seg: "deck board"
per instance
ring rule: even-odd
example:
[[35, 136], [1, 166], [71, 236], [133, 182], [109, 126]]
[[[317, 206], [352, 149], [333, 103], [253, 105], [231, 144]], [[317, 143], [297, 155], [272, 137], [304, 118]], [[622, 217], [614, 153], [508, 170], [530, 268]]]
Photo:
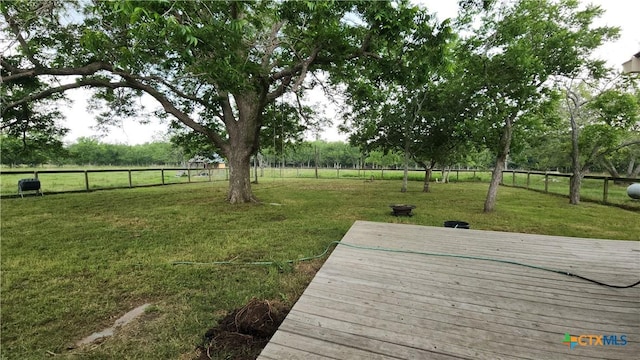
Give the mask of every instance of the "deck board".
[[[640, 286], [628, 289], [606, 288], [574, 277], [511, 264], [482, 260], [355, 248], [348, 245], [501, 259], [568, 271], [612, 284], [627, 285], [640, 279], [640, 242], [576, 238], [366, 222], [358, 221], [350, 229], [319, 271], [258, 359], [602, 359], [635, 359], [640, 352]], [[577, 346], [573, 349], [562, 343], [565, 334], [626, 335], [627, 346]]]

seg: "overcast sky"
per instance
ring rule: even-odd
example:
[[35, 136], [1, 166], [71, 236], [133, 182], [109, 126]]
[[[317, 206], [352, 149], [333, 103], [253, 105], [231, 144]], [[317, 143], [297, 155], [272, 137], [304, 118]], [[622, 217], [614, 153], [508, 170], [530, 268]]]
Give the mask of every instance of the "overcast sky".
[[[139, 144], [164, 139], [167, 126], [154, 119], [148, 124], [142, 125], [133, 120], [127, 120], [119, 127], [112, 127], [107, 135], [101, 134], [91, 128], [94, 123], [93, 114], [86, 112], [86, 94], [81, 90], [76, 90], [70, 94], [72, 98], [77, 99], [71, 107], [63, 111], [67, 117], [65, 125], [71, 130], [65, 138], [65, 142], [73, 142], [79, 137], [87, 137], [99, 135], [101, 141], [110, 143]], [[591, 0], [584, 3], [592, 3], [600, 6], [607, 11], [595, 25], [602, 25], [617, 26], [621, 28], [621, 36], [618, 41], [604, 45], [595, 52], [595, 56], [607, 60], [610, 66], [621, 68], [621, 64], [630, 59], [632, 55], [640, 51], [640, 21], [638, 17], [640, 13], [640, 0]], [[424, 4], [441, 19], [455, 16], [457, 12], [457, 0], [418, 0], [418, 2]], [[345, 139], [346, 135], [340, 135], [334, 127], [319, 135], [322, 139], [332, 141]], [[329, 106], [326, 113], [329, 117], [334, 116]], [[151, 100], [147, 105], [150, 110], [155, 104]], [[339, 119], [334, 119], [335, 125], [339, 123]]]

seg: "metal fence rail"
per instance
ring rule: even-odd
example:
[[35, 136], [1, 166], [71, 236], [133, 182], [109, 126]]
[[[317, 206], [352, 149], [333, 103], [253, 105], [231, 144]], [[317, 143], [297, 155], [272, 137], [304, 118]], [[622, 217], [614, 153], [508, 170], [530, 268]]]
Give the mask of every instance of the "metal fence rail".
[[[98, 190], [143, 187], [202, 182], [227, 181], [229, 176], [227, 168], [215, 169], [199, 169], [177, 167], [165, 168], [98, 169], [74, 170], [57, 169], [29, 170], [16, 170], [0, 171], [0, 197], [18, 197], [18, 182], [25, 177], [39, 179], [42, 185], [42, 192], [46, 194], [80, 192], [87, 192]], [[256, 168], [251, 167], [251, 178], [272, 178], [360, 179], [369, 180], [401, 180], [404, 170], [387, 168], [371, 169], [324, 168], [292, 167]], [[640, 210], [640, 201], [630, 199], [626, 193], [626, 185], [640, 181], [633, 178], [617, 178], [606, 176], [585, 175], [581, 189], [581, 199], [636, 210]], [[503, 174], [503, 185], [523, 188], [541, 192], [569, 197], [569, 181], [572, 175], [552, 172], [505, 170]], [[458, 169], [445, 170], [437, 169], [432, 171], [432, 181], [441, 182], [446, 176], [450, 181], [481, 182], [488, 182], [492, 176], [490, 170]], [[409, 180], [414, 181], [423, 181], [425, 174], [424, 169], [409, 169]]]
[[[584, 175], [580, 190], [581, 200], [596, 202], [609, 205], [615, 205], [634, 210], [640, 209], [640, 201], [634, 200], [628, 197], [626, 193], [626, 188], [629, 184], [640, 182], [640, 179], [635, 178], [615, 177], [596, 175]], [[550, 172], [509, 170], [503, 171], [503, 185], [523, 188], [540, 192], [559, 195], [569, 197], [569, 184], [572, 174]]]
[[50, 194], [80, 192], [88, 192], [96, 190], [116, 189], [167, 185], [174, 184], [200, 182], [223, 181], [228, 179], [228, 169], [152, 168], [137, 168], [135, 169], [104, 169], [70, 170], [40, 170], [4, 171], [0, 172], [0, 196], [5, 197], [17, 196], [17, 185], [20, 179], [27, 177], [40, 180], [42, 187], [42, 192]]

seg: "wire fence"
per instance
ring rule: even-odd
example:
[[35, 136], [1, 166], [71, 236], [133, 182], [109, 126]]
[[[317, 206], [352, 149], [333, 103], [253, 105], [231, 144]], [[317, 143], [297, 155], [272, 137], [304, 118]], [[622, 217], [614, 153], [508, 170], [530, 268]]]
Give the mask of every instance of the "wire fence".
[[[97, 190], [130, 188], [219, 181], [228, 181], [229, 175], [227, 168], [198, 169], [176, 167], [172, 168], [135, 168], [125, 169], [103, 168], [78, 170], [60, 169], [32, 169], [0, 171], [0, 197], [19, 197], [18, 183], [21, 179], [30, 178], [38, 179], [41, 184], [41, 192], [45, 194], [80, 192], [89, 192]], [[379, 180], [402, 180], [404, 170], [387, 168], [367, 169], [288, 167], [255, 168], [251, 167], [251, 179], [258, 178], [342, 179]], [[627, 195], [626, 187], [640, 180], [631, 178], [617, 178], [602, 176], [586, 175], [582, 183], [581, 192], [581, 200], [613, 205], [633, 210], [640, 210], [640, 201], [632, 199]], [[504, 170], [503, 175], [503, 185], [523, 188], [535, 191], [569, 197], [569, 182], [572, 175], [563, 173], [510, 170]], [[490, 170], [465, 169], [437, 170], [433, 171], [430, 180], [434, 182], [489, 182], [491, 178]], [[410, 169], [408, 175], [409, 181], [424, 181], [425, 173], [424, 169]]]
[[[609, 205], [613, 205], [632, 210], [640, 210], [640, 200], [632, 199], [627, 193], [627, 187], [632, 184], [640, 182], [640, 179], [634, 178], [615, 177], [595, 175], [585, 175], [581, 183], [580, 194], [581, 201], [595, 202]], [[569, 185], [572, 175], [563, 173], [530, 171], [506, 170], [503, 173], [503, 185], [517, 187], [540, 192], [564, 196], [569, 197]]]

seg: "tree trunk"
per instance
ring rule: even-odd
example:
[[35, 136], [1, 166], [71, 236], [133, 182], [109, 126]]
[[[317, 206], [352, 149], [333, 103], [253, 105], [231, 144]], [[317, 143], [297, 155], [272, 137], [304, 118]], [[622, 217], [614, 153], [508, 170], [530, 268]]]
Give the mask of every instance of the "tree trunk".
[[570, 204], [577, 205], [580, 203], [580, 189], [582, 177], [582, 167], [580, 163], [579, 132], [579, 128], [576, 119], [576, 115], [572, 108], [570, 110], [570, 117], [572, 148], [571, 154], [572, 174], [570, 181], [570, 187], [569, 192]]
[[634, 172], [635, 162], [635, 158], [631, 158], [628, 164], [627, 169], [626, 175], [629, 176]]
[[616, 178], [620, 176], [615, 166], [611, 161], [610, 159], [606, 158], [605, 158], [601, 160], [601, 165], [608, 171], [611, 176]]
[[234, 151], [228, 154], [229, 168], [229, 186], [227, 200], [232, 204], [252, 202], [257, 202], [257, 199], [252, 194], [250, 178], [250, 155], [245, 151]]
[[403, 175], [403, 179], [402, 183], [401, 192], [404, 193], [407, 191], [408, 179], [409, 155], [408, 150], [405, 150], [404, 158]]
[[507, 159], [509, 152], [513, 129], [513, 118], [509, 117], [506, 122], [501, 135], [500, 144], [496, 158], [496, 162], [492, 173], [492, 177], [485, 202], [484, 207], [484, 212], [492, 212], [495, 208], [497, 196], [498, 188], [502, 180], [502, 172], [505, 168]]
[[640, 174], [640, 163], [628, 176], [628, 177], [635, 178]]
[[570, 204], [574, 205], [578, 205], [580, 202], [580, 191], [583, 175], [581, 171], [574, 171], [570, 179]]
[[319, 155], [318, 150], [316, 145], [315, 148], [315, 163], [314, 161], [315, 169], [315, 177], [317, 180], [318, 176], [318, 167]]
[[498, 188], [502, 180], [502, 173], [505, 167], [505, 162], [508, 154], [501, 154], [496, 157], [496, 163], [493, 170], [490, 184], [484, 206], [484, 212], [492, 212], [495, 208], [497, 197]]
[[258, 184], [258, 162], [257, 155], [258, 157], [257, 153], [254, 157], [253, 161], [254, 173], [254, 184]]
[[423, 187], [423, 192], [430, 192], [430, 180], [432, 173], [432, 168], [430, 167], [426, 168], [425, 169], [425, 175]]
[[[238, 109], [237, 120], [226, 120], [226, 126], [228, 134], [228, 144], [222, 148], [229, 162], [229, 186], [227, 200], [232, 204], [252, 202], [259, 202], [252, 193], [251, 187], [250, 168], [251, 166], [250, 161], [252, 153], [258, 155], [259, 143], [259, 130], [261, 126], [261, 112], [264, 107], [264, 99], [257, 95], [249, 93], [234, 97]], [[230, 112], [231, 108], [227, 105], [226, 112]], [[233, 115], [229, 114], [228, 118], [233, 119]]]

